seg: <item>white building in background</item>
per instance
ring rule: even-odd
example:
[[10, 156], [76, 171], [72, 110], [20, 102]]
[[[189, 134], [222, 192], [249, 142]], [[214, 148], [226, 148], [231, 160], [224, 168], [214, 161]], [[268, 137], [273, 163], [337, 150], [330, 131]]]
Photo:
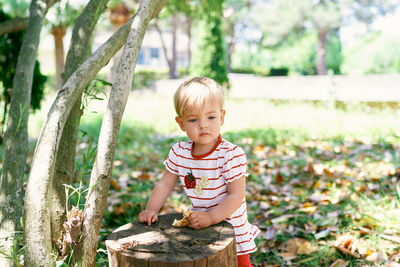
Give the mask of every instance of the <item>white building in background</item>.
[[[168, 64], [166, 60], [160, 36], [156, 30], [149, 28], [145, 35], [139, 55], [136, 67], [136, 70], [151, 70], [168, 71]], [[51, 75], [55, 73], [54, 39], [49, 32], [43, 29], [39, 46], [38, 59], [41, 64], [41, 71], [47, 75]], [[177, 68], [185, 68], [189, 65], [187, 47], [188, 40], [187, 36], [178, 30], [177, 35]], [[101, 31], [98, 30], [95, 34], [92, 51], [94, 51], [102, 45], [112, 34], [111, 32]], [[169, 58], [172, 58], [172, 36], [170, 32], [163, 31], [163, 36]], [[64, 39], [65, 56], [67, 54], [72, 33], [72, 29], [68, 29]], [[101, 72], [105, 73], [109, 72], [115, 60], [111, 60], [109, 64], [103, 68]]]
[[[168, 64], [162, 47], [161, 40], [160, 36], [157, 31], [153, 30], [149, 30], [146, 34], [143, 41], [138, 60], [137, 65], [137, 69], [168, 69]], [[188, 58], [187, 44], [188, 40], [187, 36], [178, 31], [177, 36], [177, 42], [176, 46], [177, 50], [177, 68], [182, 68], [187, 67], [189, 63]], [[165, 44], [167, 48], [168, 57], [172, 59], [172, 36], [170, 32], [162, 32]]]

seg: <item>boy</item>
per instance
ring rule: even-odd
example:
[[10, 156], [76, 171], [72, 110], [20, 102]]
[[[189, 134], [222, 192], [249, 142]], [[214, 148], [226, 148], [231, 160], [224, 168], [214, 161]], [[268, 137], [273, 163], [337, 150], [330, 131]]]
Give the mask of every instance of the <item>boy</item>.
[[241, 148], [223, 139], [220, 134], [226, 112], [223, 108], [224, 100], [224, 95], [220, 86], [213, 79], [202, 77], [196, 77], [186, 81], [180, 85], [174, 96], [174, 102], [177, 115], [175, 119], [178, 124], [191, 140], [190, 142], [178, 142], [171, 148], [168, 159], [163, 162], [167, 169], [155, 187], [148, 202], [146, 209], [139, 214], [139, 221], [150, 224], [158, 220], [158, 213], [174, 188], [179, 178], [185, 191], [191, 202], [191, 210], [195, 212], [189, 216], [189, 227], [196, 229], [201, 229], [225, 220], [234, 226], [239, 266], [252, 266], [248, 254], [256, 251], [254, 240], [259, 233], [259, 228], [248, 223], [245, 196], [246, 178], [248, 174], [246, 170], [246, 156]]

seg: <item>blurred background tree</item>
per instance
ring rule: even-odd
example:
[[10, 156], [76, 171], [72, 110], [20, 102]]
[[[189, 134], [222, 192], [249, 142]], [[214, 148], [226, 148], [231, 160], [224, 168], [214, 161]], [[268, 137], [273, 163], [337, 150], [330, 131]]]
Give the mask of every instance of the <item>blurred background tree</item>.
[[[179, 72], [177, 68], [178, 53], [177, 48], [177, 44], [179, 41], [179, 37], [183, 35], [178, 33], [179, 30], [186, 35], [188, 41], [187, 44], [187, 56], [188, 66], [190, 65], [191, 57], [191, 40], [192, 22], [196, 13], [195, 11], [197, 7], [193, 1], [187, 0], [170, 0], [158, 18], [157, 18], [152, 22], [152, 26], [159, 34], [166, 61], [168, 65], [169, 78], [174, 79], [179, 76]], [[166, 30], [171, 32], [171, 43], [169, 46], [166, 42], [163, 34]], [[189, 72], [188, 68], [185, 71], [186, 75]]]
[[[0, 101], [3, 105], [2, 119], [0, 123], [1, 129], [0, 144], [2, 141], [2, 137], [5, 129], [6, 121], [8, 114], [8, 110], [12, 95], [13, 82], [20, 49], [22, 45], [23, 38], [25, 31], [21, 30], [15, 32], [11, 32], [0, 36], [0, 80], [1, 96]], [[41, 101], [43, 99], [45, 83], [47, 81], [47, 77], [40, 72], [40, 64], [37, 59], [34, 68], [30, 106], [32, 110], [39, 110]], [[13, 15], [7, 14], [0, 10], [0, 23], [14, 19], [14, 16], [22, 16], [26, 15], [27, 9], [27, 2], [17, 2], [20, 3], [18, 6], [16, 1], [11, 1], [10, 3], [14, 3], [13, 7], [17, 9], [10, 13]]]
[[[370, 32], [372, 23], [382, 16], [395, 11], [399, 4], [399, 0], [388, 1], [374, 0], [370, 1], [356, 0], [320, 0], [316, 1], [306, 0], [301, 2], [290, 0], [277, 0], [273, 1], [254, 1], [250, 11], [247, 29], [254, 33], [245, 41], [249, 47], [249, 52], [256, 53], [261, 56], [249, 63], [252, 67], [275, 68], [288, 68], [294, 74], [312, 75], [316, 74], [325, 75], [330, 68], [335, 74], [340, 74], [342, 65], [345, 60], [340, 35], [342, 27], [357, 23], [363, 23]], [[248, 53], [244, 53], [245, 59], [239, 59], [235, 65], [241, 65], [249, 60]]]
[[223, 5], [224, 1], [222, 0], [200, 0], [201, 11], [200, 12], [201, 16], [198, 24], [196, 40], [197, 46], [193, 56], [190, 68], [190, 74], [193, 76], [206, 76], [211, 78], [221, 84], [226, 86], [229, 83], [227, 66], [226, 61], [226, 48], [222, 30]]
[[50, 32], [54, 39], [55, 54], [56, 80], [56, 90], [61, 90], [63, 82], [62, 75], [65, 66], [64, 37], [66, 33], [68, 27], [72, 27], [80, 13], [83, 8], [83, 5], [72, 5], [69, 0], [62, 0], [57, 2], [46, 17], [47, 22], [50, 28]]

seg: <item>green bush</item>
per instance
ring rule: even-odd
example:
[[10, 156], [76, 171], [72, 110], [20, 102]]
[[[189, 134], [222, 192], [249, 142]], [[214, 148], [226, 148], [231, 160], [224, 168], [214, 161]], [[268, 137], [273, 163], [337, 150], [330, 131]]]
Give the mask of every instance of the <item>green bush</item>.
[[202, 3], [203, 12], [199, 24], [199, 36], [198, 46], [194, 52], [190, 68], [190, 75], [195, 76], [205, 76], [213, 79], [220, 84], [225, 86], [229, 85], [227, 63], [225, 47], [226, 47], [221, 28], [222, 18], [222, 5], [223, 1], [219, 0], [204, 0]]
[[283, 67], [275, 68], [273, 67], [270, 69], [269, 76], [288, 76], [289, 70], [289, 68], [287, 67]]
[[132, 83], [132, 90], [138, 89], [142, 89], [151, 87], [151, 84], [158, 80], [163, 79], [168, 79], [169, 76], [168, 71], [161, 71], [145, 70], [135, 71]]

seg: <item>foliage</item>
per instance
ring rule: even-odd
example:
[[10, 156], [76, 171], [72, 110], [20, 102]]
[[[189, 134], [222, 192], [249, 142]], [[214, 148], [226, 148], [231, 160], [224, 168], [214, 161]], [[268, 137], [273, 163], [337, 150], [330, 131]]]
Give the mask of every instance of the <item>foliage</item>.
[[[10, 101], [10, 96], [8, 90], [11, 90], [13, 86], [13, 81], [15, 73], [20, 49], [22, 45], [24, 32], [20, 31], [0, 36], [0, 80], [3, 86], [2, 99], [7, 105]], [[43, 75], [40, 70], [40, 65], [37, 60], [35, 64], [32, 85], [31, 102], [31, 106], [32, 110], [36, 110], [40, 108], [40, 103], [43, 97], [44, 89], [45, 82], [47, 81], [47, 77]], [[11, 19], [11, 17], [0, 10], [0, 22], [5, 21]]]
[[164, 79], [168, 79], [168, 72], [164, 71], [146, 70], [137, 70], [139, 71], [135, 71], [132, 83], [132, 90], [137, 89], [150, 88], [152, 84], [153, 83], [158, 80]]
[[225, 44], [223, 38], [221, 29], [222, 7], [223, 0], [214, 1], [212, 0], [201, 0], [202, 16], [199, 25], [199, 30], [202, 31], [198, 34], [199, 44], [194, 53], [191, 67], [190, 68], [190, 74], [193, 76], [205, 76], [213, 79], [223, 85], [228, 85], [229, 82], [227, 72], [226, 57]]
[[338, 32], [334, 30], [329, 33], [327, 37], [326, 50], [326, 63], [327, 69], [332, 71], [335, 74], [341, 74], [341, 67], [343, 62], [342, 47], [339, 34]]
[[0, 3], [0, 7], [4, 12], [8, 14], [13, 18], [22, 17], [26, 17], [29, 9], [30, 1], [22, 0], [8, 0], [3, 2], [2, 0]]
[[[349, 73], [376, 74], [381, 73], [400, 73], [400, 43], [397, 38], [380, 32], [371, 32], [357, 41], [352, 47], [348, 48], [345, 52], [344, 62], [343, 66], [344, 72]], [[385, 54], [381, 52], [385, 50]]]

